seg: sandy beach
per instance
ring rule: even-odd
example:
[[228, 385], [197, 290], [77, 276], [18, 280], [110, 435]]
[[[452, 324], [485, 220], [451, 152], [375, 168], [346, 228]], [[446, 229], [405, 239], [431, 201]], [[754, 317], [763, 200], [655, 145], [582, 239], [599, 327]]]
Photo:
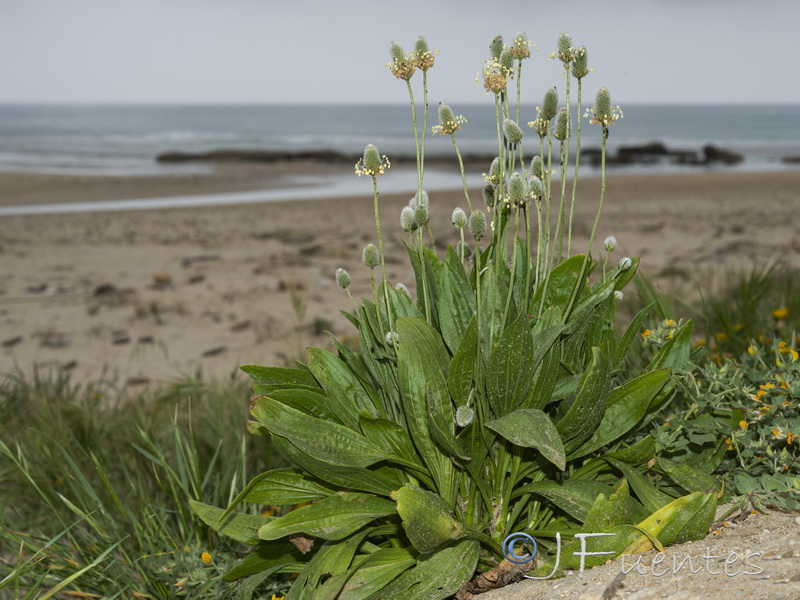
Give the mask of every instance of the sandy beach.
[[[352, 276], [354, 297], [369, 296], [369, 271], [360, 264], [361, 248], [375, 239], [370, 181], [363, 180], [363, 193], [351, 197], [231, 206], [123, 212], [0, 217], [0, 373], [52, 365], [68, 368], [78, 381], [107, 376], [121, 385], [139, 386], [200, 372], [218, 377], [236, 376], [238, 364], [284, 365], [303, 358], [306, 345], [332, 347], [326, 329], [341, 337], [355, 332], [339, 311], [353, 307], [332, 279], [337, 266], [346, 267]], [[681, 175], [611, 176], [596, 249], [613, 233], [620, 243], [611, 260], [640, 255], [643, 271], [663, 286], [702, 280], [704, 286], [731, 269], [783, 259], [796, 263], [800, 246], [800, 174], [800, 170], [769, 173], [704, 173]], [[105, 177], [0, 173], [0, 205], [78, 202], [268, 189], [288, 173], [281, 165], [255, 168], [230, 166], [208, 174], [165, 177]], [[405, 283], [414, 292], [397, 217], [410, 194], [381, 196], [380, 207], [390, 281]], [[439, 250], [458, 239], [449, 219], [454, 206], [465, 206], [463, 191], [431, 192], [431, 223]], [[576, 211], [574, 249], [584, 251], [599, 196], [599, 179], [581, 180]], [[472, 192], [473, 204], [481, 204], [479, 191]]]

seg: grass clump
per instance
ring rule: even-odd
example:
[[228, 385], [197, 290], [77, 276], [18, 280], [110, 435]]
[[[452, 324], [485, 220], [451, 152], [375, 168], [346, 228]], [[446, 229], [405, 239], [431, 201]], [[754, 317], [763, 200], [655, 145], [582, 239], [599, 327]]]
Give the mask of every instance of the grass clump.
[[235, 596], [246, 588], [222, 583], [222, 574], [231, 568], [241, 552], [238, 542], [219, 536], [195, 518], [189, 506], [189, 499], [204, 497], [223, 503], [231, 501], [249, 471], [277, 464], [267, 444], [244, 434], [246, 407], [235, 408], [244, 390], [240, 385], [203, 382], [200, 378], [186, 378], [137, 397], [102, 380], [82, 385], [74, 383], [65, 372], [35, 370], [29, 375], [13, 374], [0, 383], [0, 497], [0, 596], [11, 598], [44, 598], [66, 594], [103, 598], [208, 598], [259, 597], [256, 592], [278, 591], [275, 581], [250, 586], [251, 595]]

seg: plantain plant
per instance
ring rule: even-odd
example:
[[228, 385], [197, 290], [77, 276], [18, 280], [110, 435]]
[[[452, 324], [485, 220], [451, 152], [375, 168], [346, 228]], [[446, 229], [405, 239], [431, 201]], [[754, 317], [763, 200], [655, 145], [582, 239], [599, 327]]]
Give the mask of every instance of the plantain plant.
[[[435, 60], [422, 37], [410, 54], [393, 42], [389, 69], [409, 89], [419, 176], [417, 191], [400, 217], [408, 236], [407, 253], [416, 277], [416, 302], [402, 285], [394, 287], [387, 281], [378, 207], [378, 179], [391, 165], [370, 144], [355, 171], [372, 179], [377, 243], [365, 248], [361, 261], [382, 273], [371, 294], [346, 315], [358, 332], [358, 351], [334, 340], [337, 353], [310, 347], [307, 362], [294, 368], [242, 366], [254, 380], [250, 432], [269, 437], [292, 466], [258, 474], [227, 509], [194, 502], [194, 511], [213, 528], [255, 548], [227, 577], [297, 573], [286, 599], [439, 599], [481, 590], [488, 580], [506, 582], [526, 570], [545, 574], [605, 561], [610, 557], [704, 536], [713, 517], [717, 498], [716, 482], [693, 466], [681, 465], [672, 478], [654, 462], [656, 446], [646, 427], [675, 395], [674, 375], [689, 368], [691, 322], [681, 326], [641, 372], [626, 372], [624, 360], [651, 307], [642, 308], [620, 336], [613, 326], [617, 300], [637, 269], [638, 259], [624, 258], [611, 267], [590, 255], [605, 195], [605, 148], [610, 126], [622, 115], [603, 88], [585, 116], [600, 127], [602, 191], [586, 254], [571, 255], [575, 187], [566, 188], [573, 123], [569, 83], [577, 80], [578, 122], [583, 79], [589, 72], [585, 47], [575, 48], [566, 33], [559, 38], [556, 57], [562, 61], [567, 84], [565, 106], [559, 110], [555, 88], [548, 91], [531, 124], [534, 143], [524, 145], [519, 119], [522, 66], [532, 47], [522, 33], [507, 47], [496, 37], [482, 75], [487, 93], [494, 95], [498, 154], [486, 176], [485, 211], [474, 207], [465, 180], [464, 191], [468, 211], [458, 208], [452, 214], [462, 242], [440, 254], [428, 246], [430, 201], [423, 189], [425, 133], [427, 129], [427, 75]], [[441, 104], [435, 133], [451, 136], [463, 177], [464, 169], [455, 134], [466, 121]], [[304, 505], [278, 517], [234, 512], [240, 502], [279, 506]], [[540, 553], [519, 559], [519, 547], [507, 543], [520, 531], [536, 538]], [[416, 71], [423, 72], [424, 122], [418, 126], [411, 79]], [[583, 540], [586, 552], [606, 552], [601, 556], [578, 557], [576, 533], [615, 533]], [[341, 269], [336, 281], [347, 290], [351, 277]], [[561, 168], [561, 180], [551, 181], [554, 165]], [[487, 570], [496, 576], [469, 580]], [[516, 103], [511, 101], [513, 79], [516, 83]]]

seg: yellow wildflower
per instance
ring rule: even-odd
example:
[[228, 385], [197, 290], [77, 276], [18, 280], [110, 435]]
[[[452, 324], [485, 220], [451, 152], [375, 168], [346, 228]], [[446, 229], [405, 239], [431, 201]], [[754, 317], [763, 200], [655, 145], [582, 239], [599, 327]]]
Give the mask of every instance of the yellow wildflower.
[[783, 307], [782, 308], [778, 308], [774, 310], [773, 311], [773, 317], [778, 320], [786, 318], [789, 314], [789, 310], [787, 308]]
[[748, 348], [748, 355], [749, 353], [752, 357], [757, 352], [758, 348], [758, 347], [754, 345], [750, 345]]
[[204, 551], [201, 555], [201, 560], [206, 564], [210, 564], [212, 561], [212, 557], [210, 553]]
[[729, 339], [729, 336], [724, 332], [717, 332], [715, 338], [719, 341], [725, 341]]
[[740, 428], [745, 430], [748, 429], [748, 425], [747, 421], [743, 420], [740, 420], [739, 422], [739, 426]]
[[284, 600], [285, 598], [285, 596], [278, 596], [274, 594], [273, 593], [271, 600]]
[[787, 440], [787, 444], [791, 444], [794, 439], [797, 439], [798, 435], [794, 434], [790, 432], [787, 432], [786, 436]]

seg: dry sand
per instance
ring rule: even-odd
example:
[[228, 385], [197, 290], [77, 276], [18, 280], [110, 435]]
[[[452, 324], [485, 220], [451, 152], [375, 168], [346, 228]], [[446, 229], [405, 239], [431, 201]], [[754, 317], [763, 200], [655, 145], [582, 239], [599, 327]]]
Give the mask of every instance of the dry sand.
[[[0, 372], [31, 371], [34, 365], [66, 366], [78, 381], [104, 376], [131, 386], [144, 386], [202, 370], [205, 375], [242, 377], [236, 366], [248, 363], [280, 365], [302, 358], [305, 345], [331, 347], [325, 328], [342, 337], [355, 332], [338, 311], [350, 308], [348, 298], [332, 279], [338, 265], [350, 269], [355, 297], [369, 295], [369, 273], [359, 262], [362, 246], [375, 241], [370, 181], [364, 181], [364, 193], [349, 199], [298, 201], [245, 206], [0, 218]], [[682, 277], [712, 286], [716, 272], [783, 259], [796, 265], [800, 243], [800, 170], [768, 174], [703, 174], [672, 176], [623, 176], [611, 178], [598, 240], [613, 234], [621, 245], [612, 257], [642, 256], [642, 270], [667, 287]], [[668, 555], [692, 553], [701, 558], [707, 545], [715, 555], [761, 551], [759, 575], [682, 574], [660, 577], [631, 573], [614, 583], [621, 567], [615, 563], [557, 581], [524, 583], [486, 594], [489, 599], [602, 598], [704, 598], [798, 598], [798, 526], [792, 515], [758, 516], [689, 547], [668, 548]], [[0, 175], [0, 204], [86, 201], [256, 189], [275, 182], [276, 170], [233, 168], [214, 175], [173, 178], [124, 178]], [[412, 287], [412, 276], [402, 248], [398, 217], [407, 195], [380, 198], [389, 278]], [[449, 222], [452, 207], [464, 204], [463, 195], [458, 191], [431, 193], [432, 223], [439, 248], [457, 238]], [[582, 180], [576, 216], [576, 249], [583, 251], [595, 212], [599, 180]]]
[[[143, 384], [195, 373], [226, 377], [241, 364], [289, 364], [302, 357], [305, 345], [331, 346], [325, 329], [341, 336], [355, 333], [339, 311], [350, 308], [349, 299], [332, 281], [336, 267], [343, 266], [352, 274], [354, 297], [369, 295], [369, 271], [359, 263], [362, 247], [375, 240], [370, 181], [364, 181], [364, 193], [354, 198], [265, 203], [256, 205], [126, 212], [0, 217], [0, 373], [37, 365], [66, 365], [79, 381], [106, 375], [119, 383]], [[642, 270], [666, 286], [677, 277], [702, 280], [707, 286], [710, 273], [781, 259], [796, 260], [800, 246], [800, 170], [766, 174], [696, 174], [676, 176], [620, 176], [610, 179], [596, 247], [611, 233], [620, 241], [612, 261], [625, 255], [642, 257]], [[149, 177], [76, 177], [22, 174], [0, 174], [0, 204], [99, 200], [252, 189], [274, 182], [281, 170], [232, 168], [213, 176]], [[413, 287], [397, 217], [408, 196], [386, 196], [380, 202], [389, 279]], [[432, 192], [432, 226], [439, 248], [458, 239], [449, 222], [452, 207], [465, 204], [462, 192]], [[596, 206], [600, 180], [581, 181], [575, 225], [575, 249], [584, 250]]]

